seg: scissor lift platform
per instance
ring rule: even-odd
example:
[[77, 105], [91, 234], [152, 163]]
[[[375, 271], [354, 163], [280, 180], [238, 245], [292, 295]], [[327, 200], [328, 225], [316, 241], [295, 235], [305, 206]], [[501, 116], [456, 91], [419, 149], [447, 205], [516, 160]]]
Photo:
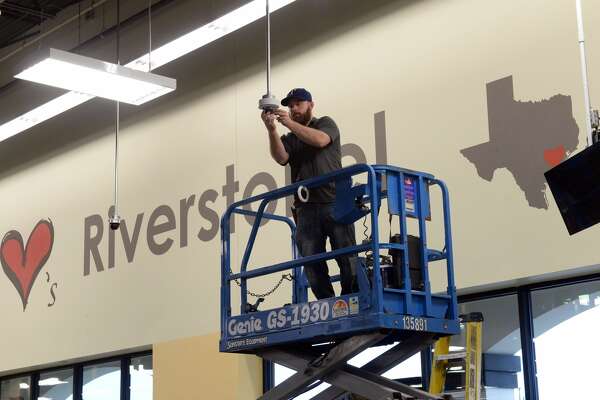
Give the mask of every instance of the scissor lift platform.
[[[337, 341], [351, 336], [380, 330], [388, 332], [388, 341], [392, 342], [405, 340], [416, 332], [438, 333], [438, 337], [456, 334], [459, 330], [459, 323], [455, 320], [446, 318], [447, 307], [449, 300], [448, 296], [436, 295], [431, 297], [433, 311], [426, 317], [422, 311], [411, 314], [403, 314], [401, 309], [406, 308], [402, 301], [403, 293], [392, 292], [385, 294], [384, 304], [391, 303], [400, 308], [399, 312], [393, 312], [393, 307], [389, 308], [390, 312], [379, 313], [369, 307], [369, 300], [355, 294], [299, 304], [292, 304], [284, 307], [227, 318], [226, 332], [221, 343], [221, 351], [232, 352], [253, 353], [258, 349], [268, 346], [303, 343], [312, 345], [330, 341]], [[424, 309], [425, 297], [422, 292], [412, 291], [412, 307]]]
[[[262, 399], [289, 399], [307, 390], [317, 381], [326, 381], [335, 385], [314, 399], [336, 399], [346, 391], [358, 394], [369, 399], [400, 399], [402, 395], [434, 400], [442, 398], [380, 377], [381, 373], [433, 343], [440, 337], [457, 334], [460, 330], [454, 282], [448, 194], [445, 184], [428, 174], [385, 165], [358, 164], [324, 176], [304, 181], [234, 203], [228, 208], [221, 221], [222, 243], [221, 335], [220, 348], [222, 352], [254, 354], [297, 370], [296, 374], [264, 395]], [[371, 236], [366, 243], [300, 258], [295, 246], [295, 225], [289, 218], [264, 212], [268, 203], [294, 194], [300, 189], [310, 189], [332, 181], [336, 184], [335, 217], [341, 223], [353, 223], [361, 218], [370, 216]], [[357, 293], [308, 302], [308, 284], [302, 268], [303, 264], [332, 259], [342, 255], [352, 257], [358, 288]], [[248, 264], [260, 223], [265, 219], [280, 221], [289, 225], [292, 244], [292, 260], [277, 264], [248, 270]], [[293, 274], [293, 287], [290, 303], [274, 309], [259, 311], [248, 306], [247, 280], [280, 272], [290, 270]], [[230, 254], [230, 218], [235, 214], [252, 215], [255, 219], [238, 273], [232, 273]], [[442, 197], [445, 247], [441, 250], [428, 249], [426, 222], [430, 217], [429, 192], [432, 185], [440, 186]], [[419, 228], [419, 245], [418, 254], [422, 283], [417, 291], [411, 286], [407, 226], [407, 218], [416, 218]], [[381, 242], [379, 238], [379, 215], [383, 200], [387, 198], [388, 215], [399, 217], [399, 241]], [[382, 265], [382, 250], [395, 251], [400, 257], [402, 281], [390, 286], [382, 278], [382, 270], [390, 265]], [[400, 343], [361, 369], [349, 366], [346, 361], [367, 348], [395, 342]], [[446, 261], [448, 284], [446, 293], [436, 294], [431, 293], [428, 270], [430, 262]], [[231, 308], [231, 285], [234, 280], [240, 285], [240, 313], [233, 316]], [[352, 186], [352, 176], [367, 174], [367, 184]], [[257, 211], [249, 211], [250, 203], [259, 203]]]

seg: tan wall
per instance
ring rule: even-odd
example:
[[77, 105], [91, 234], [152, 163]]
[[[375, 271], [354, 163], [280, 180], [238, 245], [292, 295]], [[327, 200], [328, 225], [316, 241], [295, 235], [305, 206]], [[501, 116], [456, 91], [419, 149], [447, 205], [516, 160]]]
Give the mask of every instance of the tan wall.
[[153, 346], [154, 380], [154, 399], [221, 399], [225, 400], [250, 399], [257, 398], [262, 392], [262, 363], [258, 357], [225, 354], [217, 353], [219, 334], [213, 334], [170, 342], [160, 343]]
[[[108, 268], [108, 236], [106, 226], [100, 248], [105, 270], [84, 275], [84, 221], [95, 213], [105, 218], [112, 199], [113, 106], [97, 99], [4, 144], [18, 151], [41, 145], [53, 150], [12, 165], [0, 179], [0, 227], [3, 232], [16, 228], [27, 238], [38, 219], [51, 218], [55, 229], [54, 249], [34, 284], [25, 312], [12, 282], [0, 276], [0, 300], [3, 330], [0, 346], [0, 372], [181, 339], [165, 347], [168, 356], [186, 349], [188, 338], [214, 334], [219, 328], [219, 238], [206, 242], [195, 237], [200, 229], [212, 226], [197, 209], [200, 196], [211, 188], [218, 194], [212, 209], [220, 214], [225, 207], [226, 166], [233, 164], [240, 187], [235, 199], [240, 199], [252, 175], [267, 170], [282, 186], [285, 172], [268, 157], [267, 140], [255, 104], [264, 91], [262, 26], [255, 25], [188, 56], [159, 71], [180, 79], [177, 93], [139, 109], [124, 107], [121, 141], [120, 210], [131, 235], [138, 214], [142, 214], [138, 244], [133, 261], [128, 263], [119, 232], [115, 239], [115, 268]], [[375, 162], [373, 114], [386, 111], [388, 163], [434, 173], [448, 184], [451, 189], [457, 285], [462, 288], [598, 264], [595, 249], [599, 226], [569, 238], [549, 193], [549, 209], [531, 208], [507, 169], [497, 170], [491, 183], [482, 179], [460, 150], [488, 140], [486, 84], [512, 74], [516, 100], [540, 101], [561, 93], [571, 97], [575, 121], [582, 128], [584, 119], [574, 6], [571, 0], [518, 0], [332, 1], [301, 0], [274, 18], [273, 86], [279, 98], [293, 86], [305, 86], [313, 91], [318, 115], [332, 115], [342, 130], [342, 142], [360, 145], [369, 162]], [[173, 239], [173, 246], [161, 256], [149, 250], [146, 235], [149, 216], [159, 205], [168, 205], [175, 212], [176, 228], [157, 236], [158, 241]], [[269, 223], [252, 259], [253, 265], [286, 259], [289, 250], [284, 229]], [[598, 71], [600, 27], [591, 23], [600, 17], [600, 5], [586, 1], [590, 71]], [[195, 196], [188, 216], [187, 245], [182, 244], [180, 200]], [[157, 374], [175, 374], [162, 365], [161, 345], [157, 345]], [[244, 238], [239, 236], [233, 246], [233, 260], [239, 260]], [[50, 142], [71, 137], [79, 140], [56, 149]], [[289, 291], [288, 284], [271, 304], [281, 303]], [[238, 219], [238, 234], [248, 233], [248, 224]], [[592, 93], [600, 93], [600, 79], [592, 79]], [[271, 282], [255, 282], [255, 290], [269, 289]], [[584, 132], [579, 131], [579, 149], [584, 145]], [[438, 287], [443, 287], [442, 277], [433, 274]], [[432, 234], [432, 243], [440, 243], [439, 235]], [[56, 301], [51, 307], [53, 282]], [[434, 228], [439, 221], [439, 212], [434, 215]]]

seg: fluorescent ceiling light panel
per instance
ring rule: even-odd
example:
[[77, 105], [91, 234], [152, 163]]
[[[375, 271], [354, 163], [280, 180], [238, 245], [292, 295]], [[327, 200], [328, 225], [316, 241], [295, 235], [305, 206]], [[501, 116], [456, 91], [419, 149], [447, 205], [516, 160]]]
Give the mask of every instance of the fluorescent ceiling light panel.
[[17, 75], [16, 78], [27, 80], [47, 85], [135, 105], [139, 105], [175, 90], [177, 80], [163, 76], [137, 70], [61, 50], [50, 48], [48, 57]]
[[[151, 56], [151, 69], [155, 69], [210, 43], [253, 22], [265, 16], [266, 6], [265, 0], [254, 0], [247, 4], [234, 10], [223, 16], [160, 47], [152, 51]], [[126, 66], [135, 69], [144, 70], [148, 70], [148, 64], [149, 54], [145, 55], [131, 62]], [[296, 0], [271, 0], [269, 4], [271, 13], [295, 1]]]
[[53, 117], [65, 111], [75, 107], [95, 97], [77, 92], [68, 92], [4, 124], [0, 126], [0, 141], [5, 140], [40, 123]]
[[[123, 66], [140, 71], [148, 71], [164, 65], [182, 56], [243, 27], [265, 16], [266, 0], [254, 0], [215, 20], [152, 51], [151, 55], [146, 54]], [[0, 141], [4, 140], [89, 100], [95, 96], [72, 91], [65, 94], [22, 115], [0, 126]], [[296, 1], [297, 0], [271, 0], [269, 5], [271, 13]], [[151, 60], [151, 68], [149, 68], [149, 60]]]

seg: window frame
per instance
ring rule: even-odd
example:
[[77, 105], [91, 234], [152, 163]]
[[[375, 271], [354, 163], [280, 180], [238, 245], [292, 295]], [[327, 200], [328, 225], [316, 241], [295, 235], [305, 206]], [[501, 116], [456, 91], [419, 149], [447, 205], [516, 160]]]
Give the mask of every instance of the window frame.
[[[600, 273], [593, 273], [584, 275], [553, 279], [544, 280], [523, 285], [510, 286], [503, 288], [467, 294], [458, 296], [457, 300], [459, 304], [466, 302], [491, 299], [516, 294], [518, 302], [519, 325], [521, 341], [525, 398], [527, 400], [539, 400], [539, 394], [535, 372], [535, 362], [533, 328], [532, 301], [532, 292], [542, 290], [591, 282], [600, 282]], [[273, 363], [263, 360], [263, 392], [270, 390], [274, 384], [275, 372]], [[428, 386], [431, 364], [427, 362], [429, 352], [423, 351], [421, 355], [422, 359], [422, 375], [421, 380]]]
[[73, 400], [82, 400], [83, 382], [83, 371], [85, 367], [111, 362], [119, 361], [121, 371], [120, 394], [120, 400], [130, 400], [130, 367], [132, 358], [147, 356], [153, 356], [152, 350], [146, 350], [137, 352], [88, 360], [77, 363], [69, 363], [61, 364], [47, 368], [43, 368], [7, 375], [0, 376], [0, 389], [3, 381], [24, 377], [29, 377], [31, 382], [30, 393], [30, 398], [27, 400], [36, 400], [39, 396], [39, 383], [40, 375], [66, 369], [73, 369]]

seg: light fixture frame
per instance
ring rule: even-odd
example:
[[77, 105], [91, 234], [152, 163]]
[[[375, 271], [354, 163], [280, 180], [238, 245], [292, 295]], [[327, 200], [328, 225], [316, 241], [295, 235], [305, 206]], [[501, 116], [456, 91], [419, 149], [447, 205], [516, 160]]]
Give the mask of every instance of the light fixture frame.
[[[44, 53], [42, 59], [15, 76], [17, 78], [39, 83], [53, 86], [90, 95], [109, 99], [135, 105], [140, 105], [176, 89], [176, 80], [168, 77], [135, 69], [62, 50], [54, 48], [49, 48]], [[45, 73], [41, 69], [46, 68], [48, 60], [53, 60], [72, 65], [78, 68], [89, 69], [97, 73], [108, 74], [122, 78], [157, 86], [163, 89], [138, 96], [133, 99], [125, 96], [106, 96], [106, 93], [91, 93], [90, 91], [67, 84], [58, 86], [50, 83], [51, 79], [40, 79], [33, 74]]]
[[[129, 62], [123, 66], [133, 69], [145, 71], [153, 70], [169, 63], [250, 24], [263, 17], [264, 0], [252, 0], [242, 6], [218, 18], [179, 37], [152, 51], [152, 60], [149, 54], [145, 54]], [[80, 105], [94, 98], [94, 96], [73, 91], [69, 91], [10, 120], [0, 124], [0, 142], [12, 137], [56, 116]], [[271, 0], [270, 14], [297, 1], [298, 0]], [[237, 19], [237, 23], [232, 23], [229, 27], [223, 26], [223, 23]], [[238, 18], [242, 16], [251, 16], [240, 22]]]

